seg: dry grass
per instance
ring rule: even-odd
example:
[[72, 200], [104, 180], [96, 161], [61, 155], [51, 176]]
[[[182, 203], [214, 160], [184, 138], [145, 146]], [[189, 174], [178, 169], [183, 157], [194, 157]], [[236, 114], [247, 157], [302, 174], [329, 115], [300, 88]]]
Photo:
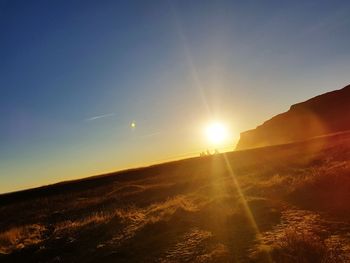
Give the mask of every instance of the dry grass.
[[181, 210], [191, 212], [198, 211], [198, 203], [196, 206], [188, 197], [182, 196], [178, 196], [170, 199], [164, 202], [153, 204], [145, 208], [138, 208], [133, 206], [123, 209], [118, 209], [111, 211], [104, 211], [96, 212], [90, 215], [74, 220], [66, 220], [58, 222], [53, 226], [54, 230], [52, 234], [55, 236], [72, 235], [80, 231], [84, 231], [83, 228], [96, 226], [109, 223], [114, 219], [118, 221], [120, 225], [125, 225], [125, 230], [122, 235], [124, 239], [133, 235], [145, 225], [168, 220], [176, 211]]
[[42, 236], [46, 228], [41, 225], [35, 224], [31, 225], [16, 227], [12, 228], [0, 234], [0, 253], [8, 254], [17, 249], [23, 248], [27, 246], [34, 245], [42, 241], [43, 240]]
[[326, 263], [334, 263], [345, 262], [342, 249], [339, 245], [333, 246], [327, 246], [325, 242], [321, 238], [321, 237], [314, 233], [293, 228], [285, 229], [285, 234], [281, 237], [271, 252], [272, 257], [276, 262], [285, 263], [311, 263], [315, 262]]
[[99, 213], [94, 213], [90, 215], [80, 219], [74, 221], [70, 220], [63, 221], [56, 224], [55, 224], [54, 228], [54, 232], [55, 234], [59, 234], [65, 231], [76, 231], [86, 226], [96, 224], [106, 223], [113, 217], [113, 213], [105, 213], [101, 212]]

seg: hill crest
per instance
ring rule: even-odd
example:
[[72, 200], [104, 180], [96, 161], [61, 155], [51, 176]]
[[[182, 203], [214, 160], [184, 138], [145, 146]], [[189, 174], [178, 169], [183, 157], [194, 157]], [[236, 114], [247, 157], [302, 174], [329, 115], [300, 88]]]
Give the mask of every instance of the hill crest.
[[314, 97], [308, 100], [292, 105], [288, 111], [277, 115], [266, 121], [254, 129], [242, 132], [241, 136], [236, 148], [238, 150], [253, 148], [299, 141], [314, 137], [347, 130], [350, 130], [350, 84], [341, 89], [325, 93]]

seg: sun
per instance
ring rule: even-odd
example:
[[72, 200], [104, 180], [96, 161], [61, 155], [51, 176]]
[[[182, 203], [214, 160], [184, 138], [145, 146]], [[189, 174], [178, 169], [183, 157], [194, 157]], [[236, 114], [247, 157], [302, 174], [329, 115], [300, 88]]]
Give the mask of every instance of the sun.
[[205, 134], [207, 139], [211, 144], [215, 145], [219, 145], [225, 142], [228, 138], [228, 130], [226, 126], [223, 123], [219, 122], [210, 122], [205, 128]]

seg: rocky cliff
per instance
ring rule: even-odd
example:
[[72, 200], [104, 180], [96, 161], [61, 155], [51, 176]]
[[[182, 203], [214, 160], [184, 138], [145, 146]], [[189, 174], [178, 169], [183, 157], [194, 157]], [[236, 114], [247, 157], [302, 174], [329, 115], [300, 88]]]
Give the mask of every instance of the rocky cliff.
[[317, 96], [306, 101], [291, 106], [289, 110], [274, 117], [260, 125], [255, 129], [246, 131], [241, 133], [239, 141], [236, 148], [237, 150], [260, 147], [271, 145], [280, 144], [308, 139], [313, 137], [341, 131], [350, 130], [350, 84], [342, 89], [330, 92]]

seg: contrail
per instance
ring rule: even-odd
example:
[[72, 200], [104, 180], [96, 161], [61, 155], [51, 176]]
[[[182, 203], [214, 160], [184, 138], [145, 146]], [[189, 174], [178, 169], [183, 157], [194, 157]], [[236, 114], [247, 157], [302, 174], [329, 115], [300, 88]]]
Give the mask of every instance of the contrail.
[[114, 113], [110, 113], [106, 114], [95, 116], [85, 119], [85, 121], [91, 121], [102, 118], [114, 116], [116, 114]]

